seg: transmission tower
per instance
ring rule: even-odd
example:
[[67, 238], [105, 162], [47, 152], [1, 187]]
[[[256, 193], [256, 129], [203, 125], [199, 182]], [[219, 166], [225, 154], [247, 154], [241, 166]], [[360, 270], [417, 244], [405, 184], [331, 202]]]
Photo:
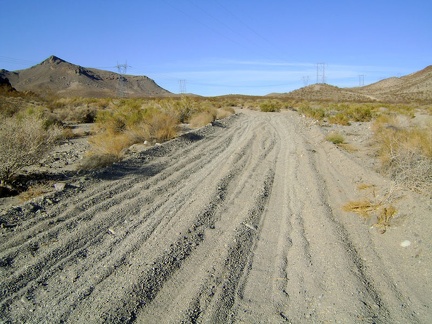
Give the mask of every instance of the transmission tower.
[[186, 89], [186, 80], [182, 79], [178, 81], [179, 85], [179, 91], [181, 94], [185, 94], [187, 92]]
[[309, 85], [309, 76], [303, 76], [303, 83], [305, 87]]
[[364, 86], [364, 75], [359, 75], [359, 86]]
[[118, 71], [119, 76], [117, 88], [117, 96], [119, 97], [123, 97], [125, 96], [126, 84], [126, 80], [125, 76], [127, 73], [127, 68], [129, 67], [127, 63], [127, 61], [125, 64], [121, 64], [117, 63], [116, 67]]
[[326, 83], [325, 70], [325, 63], [317, 63], [317, 79], [316, 83], [322, 83], [322, 84]]

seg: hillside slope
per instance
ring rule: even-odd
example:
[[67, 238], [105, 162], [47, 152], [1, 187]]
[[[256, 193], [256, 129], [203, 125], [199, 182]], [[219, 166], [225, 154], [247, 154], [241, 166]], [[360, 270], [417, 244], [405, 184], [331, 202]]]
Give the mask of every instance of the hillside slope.
[[372, 95], [383, 100], [412, 101], [432, 101], [432, 65], [417, 72], [398, 78], [394, 77], [382, 80], [370, 85], [354, 89], [359, 93]]
[[412, 101], [432, 103], [432, 65], [422, 70], [399, 78], [395, 77], [388, 78], [367, 86], [348, 88], [342, 88], [326, 84], [315, 84], [300, 88], [289, 93], [277, 94], [271, 94], [271, 96], [275, 96], [291, 98], [297, 100], [328, 101], [346, 101], [355, 102], [372, 101], [395, 102], [414, 102]]
[[38, 64], [27, 69], [15, 71], [0, 70], [0, 77], [7, 78], [13, 87], [19, 91], [31, 91], [43, 95], [52, 94], [67, 97], [73, 96], [88, 97], [112, 97], [120, 95], [126, 97], [161, 96], [165, 96], [170, 94], [170, 92], [162, 88], [151, 79], [145, 76], [121, 75], [117, 73], [91, 68], [87, 68], [67, 62], [55, 56], [52, 56]]

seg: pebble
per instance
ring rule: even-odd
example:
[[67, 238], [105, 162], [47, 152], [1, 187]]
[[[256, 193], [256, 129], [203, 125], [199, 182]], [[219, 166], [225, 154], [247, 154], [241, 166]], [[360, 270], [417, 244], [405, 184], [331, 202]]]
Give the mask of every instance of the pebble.
[[402, 247], [407, 247], [411, 245], [411, 242], [409, 240], [405, 240], [401, 242], [400, 245]]

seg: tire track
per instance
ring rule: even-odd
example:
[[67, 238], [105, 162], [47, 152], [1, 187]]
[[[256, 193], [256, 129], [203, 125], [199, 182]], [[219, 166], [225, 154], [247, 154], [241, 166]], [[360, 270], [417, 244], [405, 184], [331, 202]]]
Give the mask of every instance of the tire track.
[[[39, 212], [31, 208], [15, 209], [5, 216], [20, 221], [15, 231], [2, 229], [0, 240], [1, 280], [0, 287], [0, 322], [105, 323], [195, 323], [370, 322], [423, 322], [416, 315], [401, 283], [386, 273], [384, 262], [373, 248], [365, 250], [360, 243], [369, 236], [352, 225], [358, 224], [345, 219], [339, 209], [341, 204], [350, 194], [349, 168], [358, 168], [352, 161], [331, 152], [319, 139], [316, 129], [306, 127], [295, 113], [268, 113], [246, 112], [223, 122], [217, 127], [208, 127], [142, 153], [103, 171], [88, 175], [84, 185], [53, 195], [51, 204], [44, 200], [38, 204]], [[373, 260], [374, 267], [364, 261], [366, 256]]]

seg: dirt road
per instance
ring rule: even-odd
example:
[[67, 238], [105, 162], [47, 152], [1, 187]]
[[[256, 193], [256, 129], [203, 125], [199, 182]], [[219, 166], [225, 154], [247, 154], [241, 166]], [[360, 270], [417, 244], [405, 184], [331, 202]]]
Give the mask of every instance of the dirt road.
[[[245, 112], [135, 155], [109, 169], [72, 182], [66, 189], [39, 201], [15, 208], [1, 217], [11, 225], [1, 229], [0, 246], [0, 318], [1, 322], [58, 323], [284, 323], [427, 323], [432, 317], [430, 266], [430, 228], [410, 220], [384, 234], [370, 228], [358, 216], [341, 211], [341, 206], [358, 195], [356, 186], [361, 183], [386, 184], [384, 180], [352, 159], [344, 152], [324, 140], [321, 131], [293, 112], [271, 113]], [[412, 247], [400, 247], [400, 240], [411, 239]], [[419, 243], [425, 246], [421, 253], [414, 249]], [[418, 214], [426, 215], [424, 209], [417, 209]]]

